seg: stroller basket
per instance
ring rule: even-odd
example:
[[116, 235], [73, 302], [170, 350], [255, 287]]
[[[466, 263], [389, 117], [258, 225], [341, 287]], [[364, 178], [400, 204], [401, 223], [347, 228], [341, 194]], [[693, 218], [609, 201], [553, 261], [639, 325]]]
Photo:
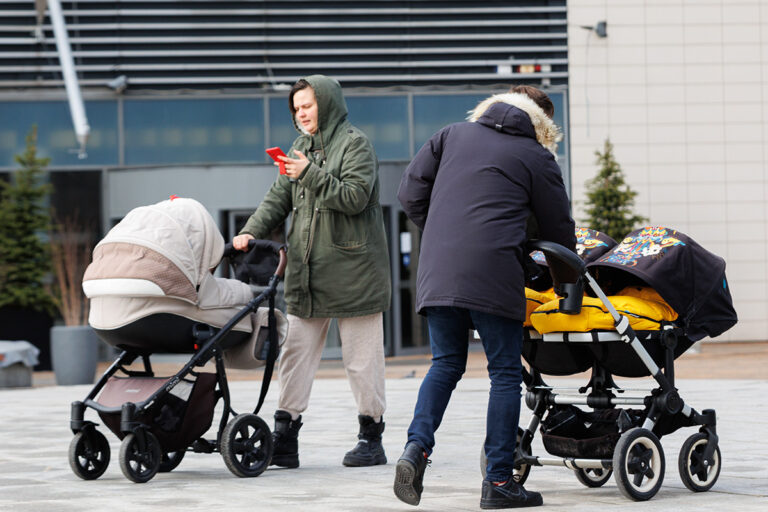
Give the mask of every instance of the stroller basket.
[[[165, 452], [173, 452], [183, 450], [195, 440], [202, 436], [211, 426], [214, 413], [216, 376], [212, 373], [202, 373], [182, 379], [170, 392], [160, 395], [153, 404], [137, 415], [136, 421], [148, 426], [148, 430], [157, 438]], [[97, 402], [106, 407], [113, 407], [118, 410], [111, 412], [99, 412], [99, 416], [106, 426], [121, 440], [126, 436], [120, 425], [122, 404], [129, 402], [141, 404], [159, 389], [167, 385], [171, 378], [134, 377], [130, 378], [112, 376], [106, 383]]]
[[542, 441], [547, 452], [553, 455], [564, 457], [608, 459], [612, 458], [617, 443], [622, 433], [634, 427], [638, 427], [642, 424], [643, 416], [642, 411], [630, 409], [617, 409], [597, 410], [593, 412], [587, 412], [569, 404], [564, 406], [553, 406], [541, 424]]

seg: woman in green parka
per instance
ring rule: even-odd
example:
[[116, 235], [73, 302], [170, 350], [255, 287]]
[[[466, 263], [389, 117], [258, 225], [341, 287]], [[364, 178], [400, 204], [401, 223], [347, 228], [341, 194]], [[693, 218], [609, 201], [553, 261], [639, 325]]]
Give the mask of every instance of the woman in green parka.
[[283, 159], [287, 173], [279, 176], [262, 202], [233, 242], [236, 249], [245, 250], [250, 238], [265, 238], [291, 214], [288, 242], [288, 262], [285, 275], [285, 298], [290, 327], [288, 336], [282, 348], [278, 369], [280, 396], [275, 418], [273, 465], [298, 468], [298, 431], [302, 424], [300, 415], [307, 407], [313, 380], [319, 364], [330, 320], [336, 318], [339, 326], [344, 364], [358, 408], [359, 442], [342, 460], [346, 466], [368, 466], [387, 463], [380, 437], [384, 429], [383, 415], [385, 407], [383, 337], [383, 311], [389, 308], [391, 292], [388, 252], [379, 197], [378, 162], [372, 145], [365, 135], [347, 120], [347, 110], [341, 87], [335, 79], [320, 75], [313, 75], [297, 81], [289, 95], [289, 106], [296, 129], [301, 133]]

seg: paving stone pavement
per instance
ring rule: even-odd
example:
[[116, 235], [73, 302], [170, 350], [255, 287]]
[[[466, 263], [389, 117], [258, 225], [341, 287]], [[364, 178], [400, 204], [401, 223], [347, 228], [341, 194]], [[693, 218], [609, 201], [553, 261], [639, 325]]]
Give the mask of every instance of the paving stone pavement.
[[[118, 464], [119, 441], [107, 431], [113, 455], [106, 473], [96, 481], [82, 481], [71, 472], [66, 455], [72, 435], [68, 428], [70, 402], [86, 396], [89, 386], [52, 386], [0, 391], [0, 510], [17, 512], [38, 511], [216, 510], [337, 511], [479, 511], [480, 468], [479, 457], [485, 430], [484, 421], [489, 385], [488, 378], [468, 378], [459, 383], [440, 429], [431, 466], [427, 468], [423, 498], [418, 509], [400, 502], [392, 493], [394, 466], [405, 442], [406, 432], [421, 378], [388, 378], [385, 443], [389, 464], [370, 468], [345, 468], [340, 464], [345, 452], [356, 444], [356, 410], [346, 379], [317, 379], [309, 409], [305, 414], [300, 439], [301, 468], [293, 470], [271, 468], [255, 479], [237, 478], [229, 472], [218, 454], [188, 454], [179, 467], [171, 473], [159, 474], [147, 484], [133, 484], [122, 475]], [[533, 468], [526, 487], [544, 494], [544, 511], [640, 510], [645, 511], [768, 511], [768, 379], [740, 380], [686, 379], [677, 381], [682, 398], [695, 409], [716, 408], [723, 464], [718, 483], [707, 493], [692, 493], [683, 486], [677, 472], [678, 451], [685, 438], [696, 431], [691, 427], [662, 438], [666, 459], [666, 477], [659, 493], [649, 502], [632, 502], [621, 495], [612, 479], [601, 489], [586, 489], [566, 468]], [[253, 408], [260, 385], [249, 379], [232, 382], [233, 404], [240, 413]], [[261, 416], [270, 424], [277, 397], [277, 387], [271, 389]], [[651, 379], [618, 380], [625, 387], [651, 389]], [[572, 387], [584, 384], [574, 379], [550, 379], [547, 383]], [[537, 436], [533, 449], [535, 455], [546, 455]], [[521, 421], [526, 422], [531, 415], [524, 406]], [[91, 410], [85, 418], [98, 419]]]

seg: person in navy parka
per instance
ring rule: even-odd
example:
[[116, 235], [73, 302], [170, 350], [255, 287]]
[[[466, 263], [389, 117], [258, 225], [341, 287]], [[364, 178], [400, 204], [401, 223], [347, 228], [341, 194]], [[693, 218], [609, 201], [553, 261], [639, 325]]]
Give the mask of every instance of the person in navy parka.
[[452, 392], [465, 370], [470, 329], [477, 329], [487, 356], [491, 386], [486, 423], [485, 452], [488, 460], [487, 475], [482, 484], [481, 508], [507, 508], [542, 504], [541, 494], [527, 491], [512, 478], [515, 446], [520, 408], [522, 369], [520, 356], [525, 308], [523, 260], [528, 217], [533, 215], [538, 224], [538, 237], [575, 249], [574, 226], [562, 177], [554, 156], [559, 132], [551, 118], [552, 104], [544, 92], [529, 86], [519, 86], [508, 93], [495, 95], [478, 104], [468, 121], [449, 125], [435, 134], [420, 150], [404, 173], [397, 196], [408, 216], [423, 232], [417, 276], [417, 311], [427, 317], [433, 358], [431, 367], [420, 388], [405, 450], [397, 464], [394, 490], [399, 499], [414, 505], [419, 504], [426, 461], [434, 446], [434, 433], [440, 424]]

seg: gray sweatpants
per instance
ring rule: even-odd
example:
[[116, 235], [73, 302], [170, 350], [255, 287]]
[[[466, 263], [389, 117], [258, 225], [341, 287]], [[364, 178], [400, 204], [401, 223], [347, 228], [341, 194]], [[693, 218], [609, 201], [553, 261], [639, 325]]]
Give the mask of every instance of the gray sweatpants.
[[[340, 334], [344, 367], [360, 414], [370, 416], [379, 421], [386, 407], [383, 338], [383, 313], [378, 313], [366, 316], [337, 319]], [[288, 313], [289, 329], [288, 335], [282, 347], [278, 367], [280, 393], [278, 408], [287, 412], [295, 419], [307, 408], [313, 381], [320, 362], [323, 348], [331, 318], [301, 318]]]

